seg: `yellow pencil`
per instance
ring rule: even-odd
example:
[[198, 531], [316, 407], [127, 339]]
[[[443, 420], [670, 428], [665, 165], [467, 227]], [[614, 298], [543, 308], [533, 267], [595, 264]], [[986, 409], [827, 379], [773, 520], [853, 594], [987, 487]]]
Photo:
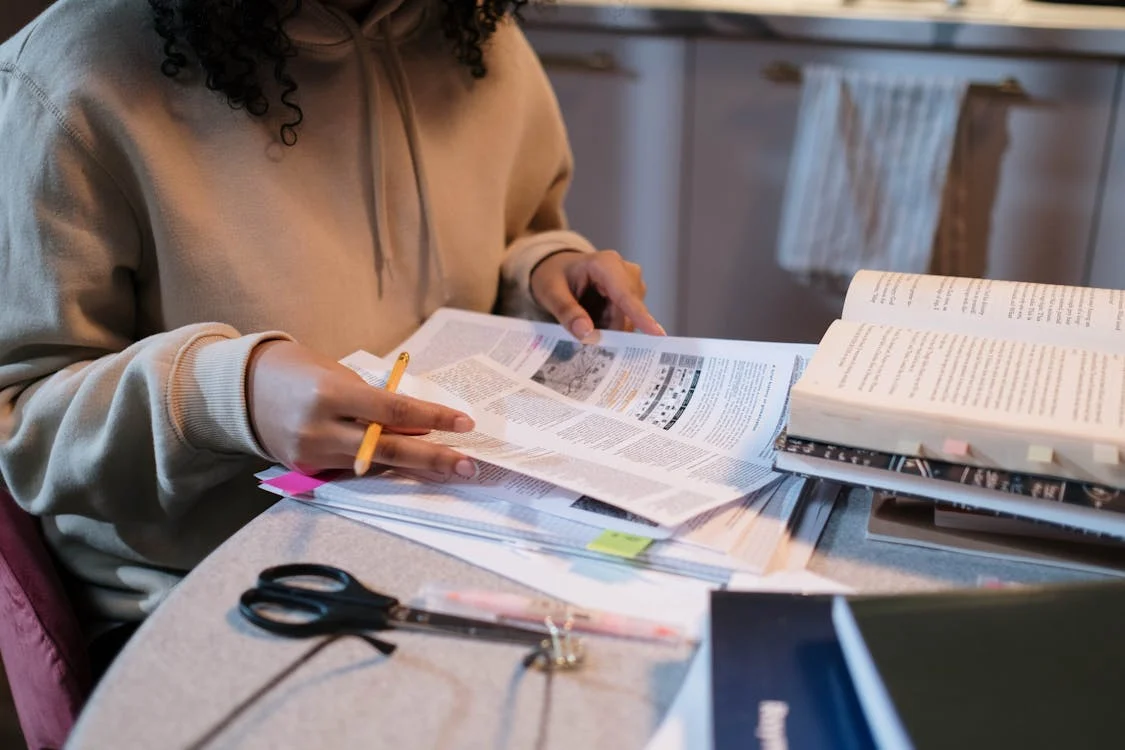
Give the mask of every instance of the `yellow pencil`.
[[[360, 476], [366, 473], [369, 469], [383, 428], [381, 424], [374, 422], [368, 425], [354, 463], [355, 476]], [[385, 390], [392, 393], [396, 391], [407, 366], [409, 362], [409, 356], [408, 352], [402, 352], [396, 360], [385, 385]]]

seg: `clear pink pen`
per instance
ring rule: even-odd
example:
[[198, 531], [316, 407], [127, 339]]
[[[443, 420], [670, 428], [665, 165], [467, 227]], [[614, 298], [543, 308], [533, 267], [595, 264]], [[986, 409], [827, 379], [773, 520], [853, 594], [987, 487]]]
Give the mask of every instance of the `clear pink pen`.
[[648, 620], [606, 612], [580, 609], [544, 598], [534, 598], [513, 594], [476, 590], [444, 591], [437, 594], [459, 609], [489, 614], [497, 618], [523, 622], [544, 622], [549, 615], [556, 624], [561, 625], [569, 618], [572, 623], [572, 629], [579, 632], [598, 633], [630, 638], [672, 642], [684, 641], [683, 634], [675, 627]]

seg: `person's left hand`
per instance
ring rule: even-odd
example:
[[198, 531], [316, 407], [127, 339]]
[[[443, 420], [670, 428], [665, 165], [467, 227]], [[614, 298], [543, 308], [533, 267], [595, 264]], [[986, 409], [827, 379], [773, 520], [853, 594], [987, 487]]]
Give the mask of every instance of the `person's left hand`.
[[550, 255], [535, 267], [530, 278], [531, 293], [538, 304], [551, 314], [579, 340], [585, 339], [597, 327], [628, 331], [636, 330], [653, 335], [666, 335], [665, 331], [648, 310], [643, 301], [646, 290], [639, 265], [624, 260], [615, 250], [604, 250], [593, 254], [574, 251], [564, 251]]

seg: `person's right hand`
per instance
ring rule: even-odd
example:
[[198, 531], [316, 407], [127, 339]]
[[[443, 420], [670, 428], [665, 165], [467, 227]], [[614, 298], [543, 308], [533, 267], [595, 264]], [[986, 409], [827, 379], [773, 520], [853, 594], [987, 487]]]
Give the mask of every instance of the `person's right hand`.
[[384, 426], [373, 460], [378, 464], [420, 471], [435, 477], [473, 476], [476, 469], [472, 461], [452, 449], [411, 437], [434, 430], [468, 432], [475, 426], [467, 415], [454, 409], [372, 387], [352, 370], [295, 342], [286, 340], [271, 340], [258, 345], [252, 353], [247, 376], [247, 394], [250, 419], [259, 442], [271, 457], [289, 468], [311, 475], [324, 470], [352, 467], [367, 425], [376, 421]]

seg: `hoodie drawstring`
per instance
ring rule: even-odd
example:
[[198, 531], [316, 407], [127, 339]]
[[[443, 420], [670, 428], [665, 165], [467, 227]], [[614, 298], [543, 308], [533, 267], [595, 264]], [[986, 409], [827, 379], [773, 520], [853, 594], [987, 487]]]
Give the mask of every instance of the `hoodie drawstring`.
[[[393, 92], [402, 117], [415, 177], [415, 183], [419, 198], [423, 253], [420, 265], [428, 269], [432, 261], [435, 268], [438, 286], [441, 291], [441, 305], [447, 304], [451, 298], [442, 255], [436, 236], [436, 230], [421, 148], [415, 108], [399, 52], [392, 39], [389, 21], [386, 17], [379, 24], [386, 44], [389, 74]], [[424, 320], [432, 311], [425, 308], [425, 300], [429, 297], [426, 282], [426, 274], [421, 274], [419, 301], [420, 306], [419, 315]]]
[[387, 235], [387, 229], [389, 221], [385, 197], [385, 180], [381, 141], [378, 131], [378, 88], [377, 77], [372, 74], [374, 66], [368, 45], [358, 28], [351, 24], [345, 24], [358, 51], [362, 92], [363, 112], [368, 127], [364, 128], [363, 147], [368, 158], [371, 177], [367, 183], [370, 187], [368, 201], [374, 250], [374, 257], [379, 297], [383, 294], [383, 269], [393, 278], [393, 246]]
[[[433, 267], [441, 297], [439, 305], [447, 304], [451, 298], [444, 261], [436, 235], [434, 215], [426, 178], [416, 112], [401, 58], [393, 38], [389, 18], [391, 13], [402, 5], [401, 1], [383, 9], [383, 14], [376, 22], [386, 48], [385, 61], [392, 92], [403, 123], [419, 201], [422, 255], [419, 259], [419, 318], [423, 320], [433, 311], [426, 304], [430, 289], [429, 269]], [[367, 152], [371, 170], [371, 193], [368, 197], [372, 207], [371, 218], [379, 296], [383, 294], [383, 269], [393, 278], [394, 252], [393, 244], [388, 235], [389, 217], [387, 208], [383, 143], [379, 137], [378, 82], [370, 41], [356, 24], [348, 19], [344, 23], [360, 57], [362, 95], [368, 127], [364, 129], [364, 147]], [[365, 25], [372, 25], [373, 18]]]

